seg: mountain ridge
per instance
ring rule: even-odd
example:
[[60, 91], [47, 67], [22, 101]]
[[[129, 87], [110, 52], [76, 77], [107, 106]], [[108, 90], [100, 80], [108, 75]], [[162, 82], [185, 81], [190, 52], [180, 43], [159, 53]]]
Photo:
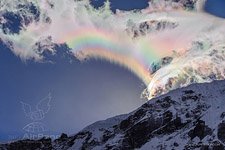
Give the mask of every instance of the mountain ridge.
[[[145, 150], [150, 149], [172, 149], [176, 150], [181, 149], [216, 149], [220, 150], [225, 149], [225, 92], [225, 80], [221, 81], [214, 81], [210, 83], [193, 84], [187, 87], [174, 90], [166, 94], [157, 97], [147, 102], [137, 109], [130, 113], [114, 117], [104, 120], [96, 122], [86, 127], [75, 135], [69, 136], [63, 133], [60, 138], [53, 141], [49, 139], [41, 139], [36, 141], [37, 149], [60, 149], [64, 150], [68, 149], [72, 150], [81, 149], [87, 150], [91, 149], [95, 150], [108, 149], [118, 150], [137, 149]], [[24, 140], [8, 144], [4, 144], [0, 146], [0, 149], [13, 149], [13, 146], [18, 145], [24, 147], [27, 143], [35, 141]], [[29, 146], [25, 148], [29, 150]]]

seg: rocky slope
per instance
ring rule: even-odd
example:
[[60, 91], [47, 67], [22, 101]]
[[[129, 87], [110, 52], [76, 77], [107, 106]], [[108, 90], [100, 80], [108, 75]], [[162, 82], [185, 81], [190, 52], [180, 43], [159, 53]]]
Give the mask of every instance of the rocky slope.
[[117, 116], [103, 121], [99, 121], [85, 128], [77, 134], [69, 137], [64, 134], [58, 139], [51, 142], [50, 139], [41, 139], [37, 141], [25, 140], [3, 145], [0, 146], [0, 149], [24, 149], [82, 149], [87, 150], [91, 149], [95, 150], [108, 149], [118, 150], [137, 149], [147, 150], [152, 149], [178, 150], [183, 149], [189, 150], [194, 149], [215, 149], [220, 150], [225, 149], [225, 81], [215, 81], [211, 83], [194, 84], [185, 88], [174, 90], [162, 96], [153, 99], [149, 101], [136, 110], [128, 114]]

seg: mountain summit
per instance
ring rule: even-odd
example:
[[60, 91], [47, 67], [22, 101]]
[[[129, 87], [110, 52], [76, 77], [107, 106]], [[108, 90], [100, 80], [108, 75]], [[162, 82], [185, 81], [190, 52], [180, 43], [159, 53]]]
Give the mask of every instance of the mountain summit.
[[85, 128], [77, 134], [70, 136], [63, 134], [60, 138], [53, 141], [49, 139], [41, 139], [36, 141], [28, 140], [23, 140], [7, 144], [0, 145], [0, 149], [57, 149], [64, 150], [68, 149], [75, 150], [79, 149], [88, 150], [92, 149], [97, 150], [107, 149], [120, 150], [136, 149], [147, 150], [151, 149], [162, 150], [162, 149], [169, 150], [173, 149], [176, 150], [184, 149], [188, 150], [197, 149], [213, 149], [221, 150], [225, 148], [225, 81], [215, 81], [211, 83], [195, 84], [186, 87], [172, 91], [167, 94], [154, 98], [143, 105], [131, 113], [118, 116], [105, 120], [96, 122]]

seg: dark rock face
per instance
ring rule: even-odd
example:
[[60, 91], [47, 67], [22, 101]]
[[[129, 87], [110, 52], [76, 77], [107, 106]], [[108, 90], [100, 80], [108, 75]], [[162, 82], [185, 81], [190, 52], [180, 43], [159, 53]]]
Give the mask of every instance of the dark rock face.
[[122, 144], [124, 148], [128, 148], [132, 149], [140, 147], [142, 145], [147, 142], [147, 138], [148, 140], [150, 136], [152, 131], [157, 128], [157, 122], [153, 123], [154, 124], [149, 124], [150, 121], [148, 119], [135, 125], [127, 131], [126, 130], [125, 138], [122, 143]]
[[91, 132], [87, 132], [83, 134], [85, 134], [85, 142], [83, 144], [81, 149], [85, 150], [86, 149], [91, 149], [95, 146], [99, 145], [99, 142], [95, 139], [91, 139], [92, 135], [92, 133]]
[[[192, 85], [189, 87], [177, 90], [149, 101], [136, 110], [129, 114], [118, 116], [102, 121], [97, 122], [85, 128], [80, 132], [73, 136], [67, 136], [66, 134], [62, 134], [60, 138], [53, 141], [47, 139], [43, 139], [35, 141], [29, 140], [20, 141], [8, 144], [0, 145], [0, 149], [41, 149], [45, 150], [48, 149], [55, 149], [66, 150], [70, 148], [76, 150], [76, 149], [87, 150], [95, 149], [118, 150], [141, 149], [172, 150], [170, 149], [178, 150], [182, 149], [187, 150], [201, 149], [202, 150], [221, 150], [225, 149], [225, 137], [224, 106], [220, 105], [224, 100], [225, 93], [220, 91], [225, 88], [225, 81], [220, 81], [208, 84], [200, 84]], [[215, 112], [215, 116], [212, 117], [212, 112]]]
[[120, 124], [120, 129], [125, 131], [126, 130], [130, 127], [132, 126], [132, 124], [142, 117], [143, 117], [144, 114], [145, 116], [146, 111], [143, 109], [139, 109], [134, 115], [129, 117], [125, 120], [123, 120]]
[[185, 150], [193, 150], [197, 149], [204, 150], [224, 150], [224, 145], [222, 144], [218, 141], [213, 141], [212, 143], [205, 145], [202, 143], [201, 142], [197, 144], [190, 145], [186, 145], [184, 149]]
[[33, 150], [38, 149], [49, 150], [53, 148], [52, 146], [52, 142], [51, 139], [42, 139], [38, 140], [23, 140], [15, 142], [9, 143], [11, 144], [6, 144], [0, 145], [0, 149], [2, 150], [6, 149], [7, 150]]
[[166, 124], [161, 128], [155, 132], [155, 134], [160, 135], [165, 134], [169, 134], [174, 132], [180, 129], [186, 125], [188, 123], [190, 122], [188, 122], [182, 123], [181, 120], [182, 119], [178, 117], [172, 120]]
[[204, 121], [200, 120], [198, 120], [196, 125], [195, 125], [194, 129], [189, 131], [189, 133], [188, 133], [191, 138], [192, 139], [196, 137], [198, 137], [202, 140], [205, 136], [213, 134], [212, 133], [212, 129], [211, 129], [207, 126], [206, 126]]
[[217, 135], [219, 140], [223, 142], [225, 145], [225, 122], [221, 123], [218, 125], [218, 131]]
[[221, 114], [220, 118], [223, 119], [225, 118], [225, 112], [221, 113]]
[[[138, 110], [132, 115], [125, 120], [120, 123], [120, 129], [124, 130], [125, 137], [122, 141], [123, 148], [128, 149], [140, 148], [143, 144], [155, 137], [158, 136], [167, 134], [168, 135], [178, 131], [183, 128], [187, 125], [190, 124], [191, 120], [182, 121], [181, 117], [168, 110], [170, 107], [174, 107], [174, 105], [182, 105], [173, 100], [172, 96], [165, 96], [164, 98], [158, 99], [153, 103], [150, 102], [145, 104]], [[184, 93], [181, 98], [183, 102], [187, 106], [194, 101], [199, 102], [201, 99], [201, 95], [198, 94], [191, 90], [183, 91]], [[196, 112], [191, 117], [199, 116], [203, 111], [207, 110], [207, 106], [203, 105], [196, 105], [196, 108], [192, 109], [191, 112]], [[198, 133], [201, 135], [198, 137], [205, 136], [212, 133], [211, 129], [206, 126], [197, 126], [196, 131], [200, 129], [204, 130], [204, 134]], [[146, 112], [150, 113], [145, 120], [138, 121], [146, 115]], [[156, 111], [158, 115], [152, 115], [152, 113]], [[178, 107], [179, 110], [182, 107]], [[158, 116], [156, 120], [155, 116]], [[188, 108], [186, 111], [188, 112]]]

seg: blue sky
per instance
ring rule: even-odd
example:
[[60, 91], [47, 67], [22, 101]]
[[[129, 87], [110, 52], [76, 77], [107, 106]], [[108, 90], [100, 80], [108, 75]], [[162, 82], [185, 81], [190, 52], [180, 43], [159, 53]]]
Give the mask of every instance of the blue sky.
[[[42, 98], [51, 92], [52, 96], [51, 108], [50, 112], [46, 115], [45, 121], [48, 127], [52, 129], [52, 132], [58, 132], [75, 133], [83, 127], [98, 120], [105, 119], [112, 116], [131, 111], [143, 103], [139, 97], [144, 87], [143, 83], [134, 75], [129, 72], [129, 71], [115, 65], [110, 64], [106, 62], [93, 60], [81, 63], [75, 59], [72, 63], [68, 60], [70, 56], [61, 58], [62, 53], [59, 54], [51, 58], [56, 64], [46, 63], [36, 63], [31, 61], [23, 62], [13, 54], [5, 46], [1, 44], [0, 61], [1, 78], [0, 91], [0, 116], [1, 120], [0, 133], [0, 138], [4, 139], [7, 134], [15, 134], [12, 132], [23, 132], [22, 128], [29, 123], [29, 118], [26, 118], [23, 112], [20, 102], [21, 101], [31, 104], [33, 106]], [[60, 50], [66, 50], [66, 47], [59, 47]]]
[[205, 6], [205, 10], [210, 13], [219, 17], [225, 18], [225, 0], [207, 0], [207, 2]]
[[[36, 63], [31, 60], [26, 62], [22, 61], [17, 57], [4, 45], [0, 42], [0, 129], [0, 141], [7, 140], [11, 140], [12, 136], [22, 135], [24, 134], [23, 127], [30, 122], [29, 118], [26, 118], [22, 109], [20, 101], [28, 103], [34, 107], [39, 100], [51, 92], [52, 95], [51, 108], [45, 119], [43, 121], [51, 131], [51, 132], [56, 134], [61, 132], [70, 133], [75, 133], [90, 123], [120, 114], [129, 112], [140, 106], [144, 101], [139, 98], [144, 88], [144, 84], [133, 74], [127, 70], [116, 65], [100, 60], [92, 60], [81, 63], [68, 53], [69, 49], [65, 45], [57, 46], [57, 54], [53, 56], [46, 54], [46, 60], [51, 60], [56, 63]], [[111, 5], [114, 12], [116, 8], [124, 10], [139, 9], [147, 6], [147, 0], [113, 0]], [[206, 10], [211, 13], [221, 17], [225, 17], [225, 0], [208, 0], [206, 6]], [[101, 6], [104, 0], [96, 0], [92, 2], [97, 7]], [[12, 28], [16, 29], [16, 26]]]
[[[111, 8], [114, 13], [117, 10], [115, 9], [126, 10], [140, 9], [144, 8], [148, 6], [148, 0], [110, 0], [111, 4]], [[91, 4], [97, 8], [103, 5], [105, 1], [106, 0], [92, 0], [91, 3]]]

